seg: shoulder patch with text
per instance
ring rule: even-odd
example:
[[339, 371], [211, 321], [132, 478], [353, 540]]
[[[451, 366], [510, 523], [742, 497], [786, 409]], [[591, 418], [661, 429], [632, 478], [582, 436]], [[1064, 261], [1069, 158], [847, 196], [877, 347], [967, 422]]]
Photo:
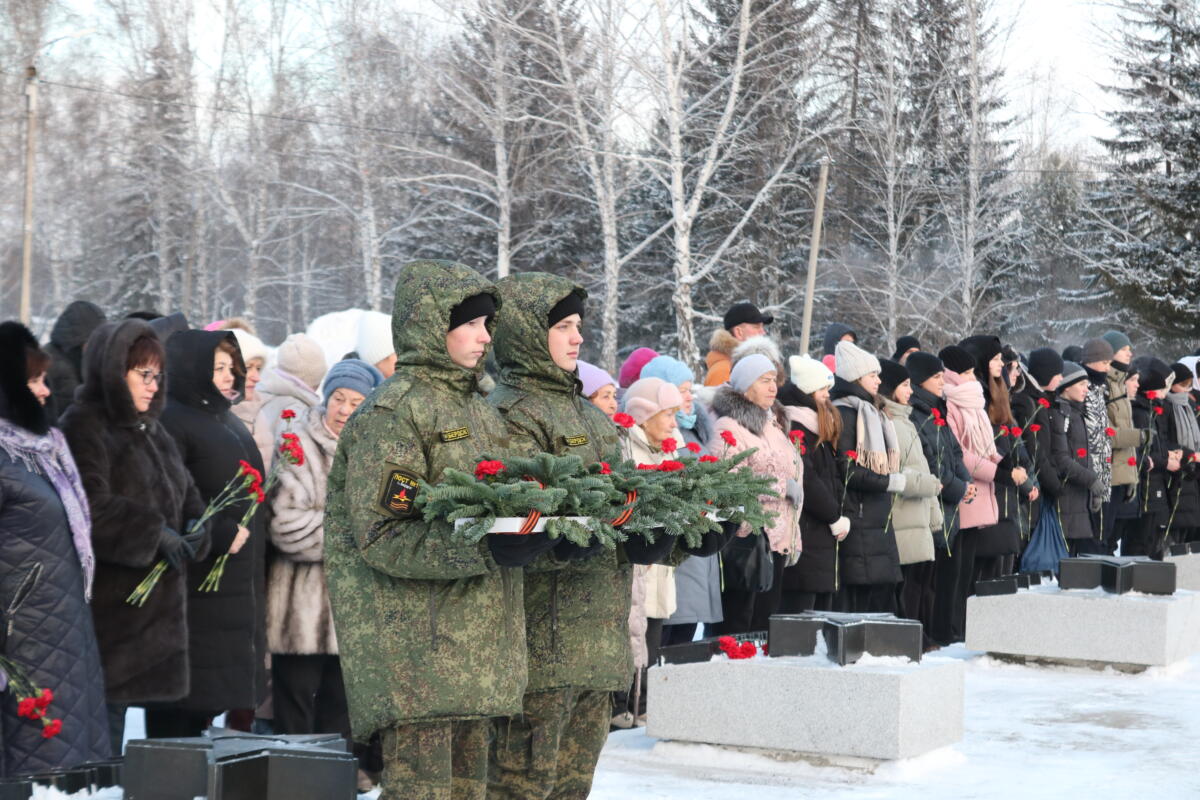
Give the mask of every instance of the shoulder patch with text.
[[419, 478], [414, 474], [404, 469], [389, 469], [385, 476], [384, 489], [379, 502], [380, 509], [385, 513], [393, 517], [400, 519], [410, 518], [416, 515], [414, 503], [420, 484]]
[[565, 435], [563, 436], [563, 440], [568, 447], [577, 447], [585, 445], [589, 443], [589, 437], [585, 434], [573, 435], [575, 436]]
[[440, 431], [440, 437], [442, 442], [453, 442], [468, 438], [471, 436], [469, 428], [465, 426], [457, 428]]

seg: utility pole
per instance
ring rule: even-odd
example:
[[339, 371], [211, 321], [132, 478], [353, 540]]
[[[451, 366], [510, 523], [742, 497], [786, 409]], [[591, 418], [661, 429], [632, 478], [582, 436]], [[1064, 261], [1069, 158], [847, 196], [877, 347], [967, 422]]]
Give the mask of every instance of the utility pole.
[[31, 287], [32, 267], [34, 195], [37, 112], [37, 71], [35, 66], [29, 65], [26, 70], [25, 96], [26, 100], [26, 142], [25, 165], [25, 185], [23, 219], [22, 274], [21, 282], [19, 316], [22, 323], [28, 326], [31, 322]]
[[829, 163], [829, 157], [825, 156], [821, 162], [815, 204], [814, 219], [803, 313], [801, 344], [803, 352], [807, 355], [809, 351], [813, 305], [813, 298], [815, 291], [816, 275], [822, 228]]

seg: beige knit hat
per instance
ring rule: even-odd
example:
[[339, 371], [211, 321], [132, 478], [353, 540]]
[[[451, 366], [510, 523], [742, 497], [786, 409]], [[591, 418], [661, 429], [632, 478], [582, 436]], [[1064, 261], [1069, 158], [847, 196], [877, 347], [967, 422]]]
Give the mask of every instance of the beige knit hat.
[[315, 340], [303, 333], [296, 333], [289, 336], [278, 349], [276, 362], [279, 369], [297, 378], [316, 391], [327, 370], [327, 366], [322, 348]]

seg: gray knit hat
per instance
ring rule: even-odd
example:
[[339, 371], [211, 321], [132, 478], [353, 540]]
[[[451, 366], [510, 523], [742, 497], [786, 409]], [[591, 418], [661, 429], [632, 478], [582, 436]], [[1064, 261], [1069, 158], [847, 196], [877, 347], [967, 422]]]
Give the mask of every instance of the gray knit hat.
[[836, 346], [835, 353], [835, 375], [849, 382], [854, 382], [871, 373], [877, 373], [881, 371], [880, 361], [874, 356], [851, 342], [845, 341], [839, 341]]
[[1129, 337], [1123, 333], [1115, 330], [1111, 330], [1103, 334], [1102, 338], [1110, 344], [1113, 349], [1114, 353], [1125, 347], [1132, 347], [1132, 343]]
[[728, 383], [739, 393], [745, 393], [764, 373], [777, 371], [776, 365], [767, 357], [758, 353], [754, 353], [739, 360], [732, 369]]
[[334, 364], [325, 377], [322, 389], [324, 404], [327, 404], [333, 393], [339, 388], [343, 388], [358, 392], [365, 397], [370, 395], [373, 391], [384, 379], [380, 371], [372, 365], [360, 359], [345, 359]]
[[1115, 352], [1113, 346], [1104, 338], [1093, 338], [1084, 343], [1079, 363], [1086, 364], [1103, 361], [1111, 361]]
[[1064, 361], [1062, 371], [1063, 379], [1056, 389], [1059, 393], [1075, 383], [1088, 379], [1087, 371], [1083, 367], [1076, 363], [1071, 361]]

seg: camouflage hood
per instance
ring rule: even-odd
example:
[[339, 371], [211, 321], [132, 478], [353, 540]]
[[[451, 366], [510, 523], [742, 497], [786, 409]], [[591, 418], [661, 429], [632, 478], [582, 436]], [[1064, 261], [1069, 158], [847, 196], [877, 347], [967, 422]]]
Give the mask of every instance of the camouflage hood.
[[554, 364], [548, 347], [549, 313], [556, 304], [573, 292], [586, 302], [587, 291], [567, 278], [535, 272], [510, 275], [497, 282], [497, 288], [504, 301], [505, 311], [499, 314], [494, 343], [496, 360], [500, 368], [501, 382], [525, 389], [535, 386], [553, 391], [568, 392], [580, 390], [577, 371], [569, 372]]
[[502, 305], [502, 296], [497, 287], [470, 268], [450, 261], [425, 260], [413, 262], [405, 266], [397, 282], [392, 319], [393, 341], [397, 358], [397, 370], [417, 371], [424, 379], [442, 381], [464, 392], [469, 391], [482, 372], [485, 359], [481, 359], [475, 369], [469, 370], [454, 363], [446, 350], [446, 339], [452, 309], [468, 297], [485, 293], [492, 295], [498, 310]]

